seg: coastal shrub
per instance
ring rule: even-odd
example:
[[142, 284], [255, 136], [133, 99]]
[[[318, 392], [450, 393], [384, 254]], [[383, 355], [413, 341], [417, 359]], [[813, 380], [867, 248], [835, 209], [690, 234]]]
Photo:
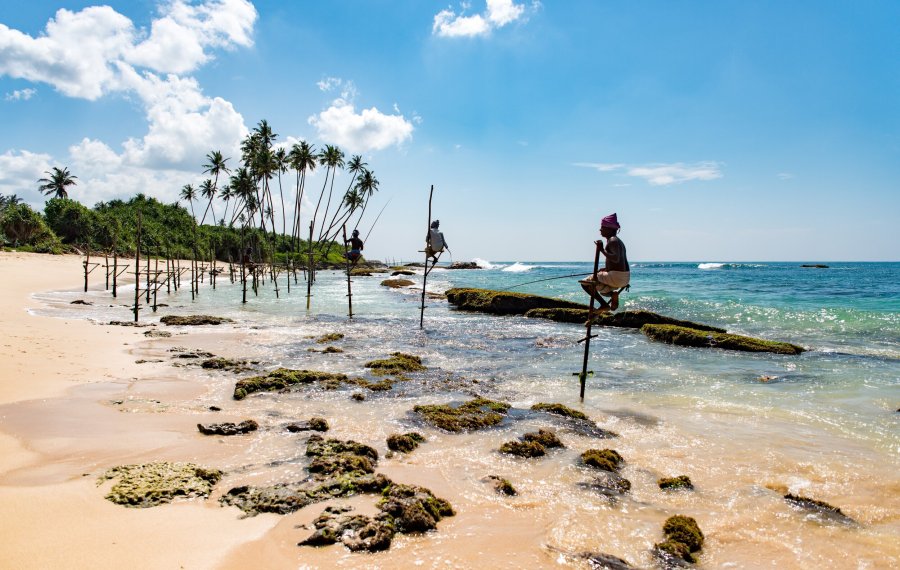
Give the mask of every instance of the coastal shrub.
[[508, 404], [479, 397], [454, 407], [448, 404], [432, 405], [418, 405], [413, 408], [413, 412], [417, 414], [427, 423], [433, 426], [450, 432], [473, 431], [499, 424], [503, 419], [511, 406]]
[[803, 353], [805, 349], [799, 346], [784, 342], [770, 341], [732, 334], [703, 331], [674, 325], [656, 325], [648, 324], [641, 327], [641, 332], [652, 339], [681, 346], [698, 347], [708, 347], [753, 352], [768, 352], [792, 355]]
[[0, 215], [0, 229], [8, 242], [14, 247], [29, 246], [38, 253], [42, 249], [52, 250], [57, 247], [62, 250], [62, 244], [45, 222], [42, 216], [25, 203], [14, 203], [6, 206]]
[[95, 246], [95, 231], [97, 223], [97, 214], [77, 201], [67, 198], [53, 198], [48, 200], [44, 208], [44, 215], [51, 230], [66, 244], [81, 244], [89, 246]]

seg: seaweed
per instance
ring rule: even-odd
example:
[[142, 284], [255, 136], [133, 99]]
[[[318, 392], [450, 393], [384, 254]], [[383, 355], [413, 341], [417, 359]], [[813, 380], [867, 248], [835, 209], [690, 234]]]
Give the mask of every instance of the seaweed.
[[284, 368], [279, 368], [263, 376], [256, 376], [239, 380], [235, 386], [233, 396], [235, 400], [240, 400], [252, 393], [262, 391], [272, 391], [281, 390], [296, 384], [308, 384], [318, 382], [327, 382], [331, 381], [342, 382], [347, 381], [347, 376], [342, 374], [305, 370], [295, 370]]
[[187, 326], [210, 325], [219, 325], [225, 323], [230, 323], [235, 322], [231, 319], [223, 317], [204, 315], [192, 315], [184, 316], [168, 315], [160, 319], [161, 323], [171, 326]]
[[603, 470], [613, 472], [618, 472], [619, 468], [624, 461], [621, 455], [614, 450], [606, 449], [599, 450], [597, 449], [589, 449], [581, 454], [581, 460], [587, 465]]
[[526, 442], [536, 442], [546, 448], [561, 448], [565, 447], [553, 431], [543, 429], [539, 429], [539, 431], [526, 433], [522, 436], [522, 440]]
[[425, 438], [420, 434], [416, 432], [410, 432], [403, 434], [392, 434], [387, 439], [387, 445], [390, 450], [407, 453], [412, 451], [417, 448], [419, 444], [425, 441]]
[[423, 366], [421, 357], [416, 356], [399, 352], [395, 352], [391, 354], [390, 358], [370, 361], [363, 365], [367, 368], [371, 369], [373, 374], [382, 375], [397, 374], [407, 372], [415, 372], [427, 370], [426, 366]]
[[499, 450], [502, 453], [513, 455], [526, 458], [532, 458], [544, 456], [546, 453], [546, 448], [537, 441], [510, 441], [502, 444]]
[[202, 467], [192, 463], [155, 462], [144, 464], [135, 464], [119, 466], [107, 470], [99, 479], [99, 483], [112, 479], [116, 481], [105, 498], [115, 503], [129, 507], [146, 508], [168, 503], [177, 497], [208, 497], [214, 486], [222, 477], [224, 473], [220, 470]]
[[667, 490], [677, 490], [682, 489], [689, 490], [693, 490], [694, 487], [689, 477], [684, 475], [667, 478], [660, 478], [657, 482], [660, 489]]
[[329, 333], [316, 338], [315, 342], [321, 344], [325, 344], [343, 339], [345, 335], [341, 333]]
[[547, 412], [569, 418], [587, 420], [588, 416], [581, 412], [570, 408], [560, 403], [538, 403], [531, 406], [531, 410]]
[[497, 425], [503, 420], [511, 405], [479, 397], [474, 399], [454, 407], [447, 404], [433, 405], [418, 405], [413, 408], [413, 412], [417, 414], [427, 423], [433, 426], [450, 432], [473, 431]]
[[518, 493], [514, 486], [505, 478], [495, 475], [490, 475], [485, 479], [488, 481], [493, 481], [494, 485], [494, 490], [499, 494], [509, 496], [516, 496]]
[[740, 335], [703, 331], [675, 325], [660, 325], [648, 324], [641, 327], [641, 332], [651, 339], [681, 346], [698, 347], [709, 347], [750, 352], [768, 352], [780, 354], [793, 355], [800, 354], [806, 350], [802, 347], [789, 343], [764, 340]]

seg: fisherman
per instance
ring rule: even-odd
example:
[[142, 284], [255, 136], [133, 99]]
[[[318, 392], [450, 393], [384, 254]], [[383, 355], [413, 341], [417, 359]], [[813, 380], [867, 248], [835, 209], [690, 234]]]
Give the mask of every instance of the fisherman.
[[443, 234], [439, 229], [439, 220], [434, 220], [431, 224], [430, 229], [426, 237], [426, 247], [425, 249], [426, 257], [432, 257], [433, 263], [437, 263], [439, 254], [449, 247], [445, 239]]
[[344, 255], [354, 264], [361, 258], [361, 252], [364, 248], [363, 240], [359, 238], [359, 230], [354, 229], [351, 237], [346, 242], [351, 248], [349, 252]]
[[[625, 244], [617, 237], [620, 226], [617, 220], [617, 215], [614, 213], [602, 218], [600, 230], [601, 236], [607, 240], [605, 249], [602, 240], [595, 241], [600, 253], [605, 257], [605, 267], [593, 275], [579, 282], [584, 290], [595, 300], [600, 303], [599, 312], [607, 312], [616, 310], [619, 305], [619, 291], [630, 283], [630, 269], [627, 259]], [[611, 297], [609, 302], [602, 298]]]

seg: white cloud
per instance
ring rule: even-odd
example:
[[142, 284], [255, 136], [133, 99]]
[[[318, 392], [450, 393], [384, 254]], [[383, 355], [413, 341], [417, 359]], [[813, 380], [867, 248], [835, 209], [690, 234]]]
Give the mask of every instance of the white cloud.
[[341, 146], [356, 152], [362, 152], [382, 149], [392, 145], [398, 145], [411, 138], [414, 126], [402, 114], [392, 115], [384, 114], [374, 107], [357, 112], [351, 102], [340, 98], [333, 101], [330, 107], [308, 119], [309, 124], [316, 128], [319, 136], [323, 141]]
[[642, 178], [652, 185], [670, 185], [694, 180], [707, 181], [723, 177], [719, 163], [711, 161], [706, 161], [691, 164], [681, 163], [641, 165], [631, 165], [612, 163], [578, 163], [574, 165], [596, 169], [601, 172], [623, 171], [628, 176]]
[[6, 93], [5, 100], [9, 101], [28, 100], [37, 93], [37, 90], [32, 88], [27, 88], [20, 90], [15, 90], [10, 93]]
[[38, 179], [45, 176], [44, 172], [51, 169], [51, 155], [11, 150], [0, 155], [0, 194], [8, 195], [15, 194], [24, 199], [38, 194]]
[[[502, 27], [521, 19], [525, 13], [525, 5], [517, 4], [512, 0], [488, 0], [485, 12], [481, 14], [467, 15], [463, 14], [470, 6], [466, 3], [462, 3], [459, 15], [452, 9], [445, 9], [436, 14], [433, 21], [432, 34], [443, 37], [470, 37], [486, 35], [493, 29]], [[539, 5], [536, 1], [534, 7]]]

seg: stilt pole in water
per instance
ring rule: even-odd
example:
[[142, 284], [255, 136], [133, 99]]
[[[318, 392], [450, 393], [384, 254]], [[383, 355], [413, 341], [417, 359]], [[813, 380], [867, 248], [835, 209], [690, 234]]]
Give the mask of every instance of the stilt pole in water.
[[348, 300], [349, 318], [353, 318], [352, 301], [351, 276], [351, 262], [347, 248], [346, 227], [346, 223], [342, 227], [342, 232], [344, 244], [346, 264], [348, 295], [347, 293]]
[[134, 322], [138, 322], [140, 306], [140, 253], [141, 231], [142, 216], [140, 211], [138, 212], [137, 229], [137, 235], [135, 253], [135, 285], [134, 314]]
[[[595, 300], [593, 295], [591, 295], [587, 324], [586, 325], [586, 332], [582, 371], [579, 376], [580, 382], [580, 400], [584, 400], [587, 372], [587, 368], [590, 346], [592, 325], [594, 316], [594, 306]], [[600, 247], [599, 239], [596, 248], [593, 270], [593, 275], [596, 275], [599, 267]]]
[[310, 308], [311, 292], [312, 281], [314, 277], [313, 258], [313, 221], [310, 222], [309, 245], [309, 250], [307, 272], [307, 293], [306, 308], [308, 312]]
[[[421, 299], [420, 320], [420, 329], [424, 327], [424, 314], [426, 291], [426, 287], [428, 271], [428, 256], [427, 249], [426, 247], [425, 258], [425, 267], [423, 275], [423, 282]], [[426, 233], [426, 236], [429, 235], [431, 224], [432, 203], [433, 191], [434, 188], [432, 184], [429, 195], [428, 210], [428, 221]]]

